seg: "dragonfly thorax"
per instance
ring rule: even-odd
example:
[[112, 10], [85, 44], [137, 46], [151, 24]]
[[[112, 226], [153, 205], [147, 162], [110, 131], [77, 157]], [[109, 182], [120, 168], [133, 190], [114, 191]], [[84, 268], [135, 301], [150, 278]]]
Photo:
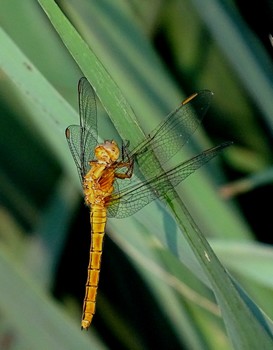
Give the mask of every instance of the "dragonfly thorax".
[[119, 148], [116, 142], [113, 140], [111, 141], [107, 140], [103, 143], [99, 145], [95, 148], [95, 156], [97, 160], [102, 162], [109, 163], [113, 162], [118, 160], [120, 152]]

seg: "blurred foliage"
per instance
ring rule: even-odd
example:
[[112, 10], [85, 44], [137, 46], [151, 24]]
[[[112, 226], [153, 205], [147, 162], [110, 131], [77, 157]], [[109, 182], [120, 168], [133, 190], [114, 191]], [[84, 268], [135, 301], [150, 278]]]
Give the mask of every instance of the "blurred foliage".
[[[78, 67], [82, 51], [72, 57], [38, 2], [33, 0], [2, 0], [0, 16], [1, 23], [0, 84], [0, 180], [0, 349], [61, 349], [90, 348], [149, 349], [153, 348], [226, 349], [236, 348], [236, 335], [229, 340], [225, 328], [227, 320], [221, 318], [219, 308], [206, 277], [186, 241], [182, 242], [175, 222], [160, 205], [150, 205], [134, 218], [109, 222], [108, 229], [111, 239], [106, 238], [97, 310], [92, 326], [86, 334], [79, 331], [89, 248], [89, 211], [81, 205], [80, 184], [63, 134], [66, 126], [77, 122], [77, 81], [83, 74]], [[178, 191], [219, 258], [237, 280], [236, 289], [244, 288], [252, 299], [255, 318], [263, 323], [254, 303], [272, 320], [272, 265], [273, 261], [271, 208], [268, 203], [272, 194], [272, 76], [272, 48], [269, 38], [272, 28], [272, 8], [268, 0], [253, 4], [229, 0], [115, 1], [70, 0], [58, 2], [58, 6], [87, 43], [128, 102], [128, 112], [136, 115], [136, 121], [123, 118], [115, 119], [115, 112], [118, 108], [110, 80], [106, 82], [99, 67], [90, 67], [100, 100], [110, 116], [111, 122], [99, 105], [100, 137], [127, 137], [135, 142], [135, 125], [147, 133], [186, 96], [199, 89], [211, 89], [214, 93], [214, 99], [200, 131], [194, 137], [185, 154], [191, 154], [226, 140], [234, 140], [234, 145], [217, 160], [186, 181]], [[270, 333], [271, 321], [263, 325], [264, 339]], [[228, 186], [218, 192], [216, 187], [228, 182]], [[243, 299], [250, 302], [241, 290]]]

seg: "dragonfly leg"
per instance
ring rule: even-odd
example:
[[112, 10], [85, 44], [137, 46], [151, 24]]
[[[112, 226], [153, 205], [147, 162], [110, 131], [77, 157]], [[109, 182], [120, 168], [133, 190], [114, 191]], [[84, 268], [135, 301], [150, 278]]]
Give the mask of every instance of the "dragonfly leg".
[[120, 162], [117, 166], [117, 168], [122, 168], [126, 167], [127, 169], [128, 170], [124, 173], [115, 173], [115, 177], [120, 179], [131, 178], [133, 173], [134, 165], [134, 160], [132, 159], [128, 162]]
[[122, 141], [122, 160], [124, 163], [125, 159], [129, 159], [129, 146], [130, 142], [129, 140], [126, 140]]

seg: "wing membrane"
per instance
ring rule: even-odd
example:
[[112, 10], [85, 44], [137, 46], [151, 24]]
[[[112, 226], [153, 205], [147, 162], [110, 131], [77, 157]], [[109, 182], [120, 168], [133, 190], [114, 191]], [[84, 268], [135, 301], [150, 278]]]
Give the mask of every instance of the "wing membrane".
[[[190, 137], [196, 130], [200, 124], [209, 107], [213, 93], [207, 90], [203, 90], [198, 93], [193, 95], [187, 99], [177, 108], [171, 113], [167, 117], [158, 127], [151, 132], [143, 142], [132, 151], [131, 157], [134, 157], [140, 169], [145, 175], [151, 174], [155, 175], [160, 172], [160, 168], [159, 164], [163, 165], [165, 163], [180, 150]], [[156, 152], [156, 157], [155, 159], [154, 152]]]
[[145, 182], [139, 182], [139, 183], [129, 187], [121, 192], [113, 194], [110, 207], [108, 209], [109, 216], [111, 217], [111, 205], [115, 206], [118, 201], [118, 211], [115, 217], [118, 218], [123, 218], [133, 214], [157, 198], [163, 198], [166, 194], [172, 198], [173, 198], [174, 194], [173, 188], [176, 186], [196, 170], [209, 161], [221, 152], [225, 148], [227, 147], [232, 143], [228, 142], [207, 150], [201, 153], [193, 158], [182, 163], [170, 170], [150, 179]]
[[94, 150], [97, 143], [97, 136], [98, 138], [97, 129], [97, 109], [95, 93], [93, 89], [86, 78], [84, 77], [80, 79], [78, 86], [79, 102], [80, 123], [81, 129], [81, 145], [82, 155], [81, 153], [82, 161], [82, 165], [84, 174], [86, 174], [90, 167], [89, 165], [89, 161], [94, 159]]
[[97, 110], [95, 92], [85, 77], [80, 79], [78, 86], [79, 109], [80, 119], [80, 125], [75, 125], [69, 126], [66, 130], [66, 137], [73, 157], [79, 173], [82, 182], [84, 176], [90, 168], [89, 163], [94, 157], [94, 150], [97, 143]]

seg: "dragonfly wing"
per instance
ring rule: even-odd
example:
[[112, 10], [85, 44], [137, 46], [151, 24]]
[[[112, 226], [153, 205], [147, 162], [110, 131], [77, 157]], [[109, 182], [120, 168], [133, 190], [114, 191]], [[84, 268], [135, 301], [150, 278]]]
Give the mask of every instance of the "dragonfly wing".
[[167, 194], [172, 199], [174, 195], [174, 187], [176, 186], [196, 170], [216, 156], [225, 148], [232, 143], [224, 143], [216, 147], [206, 150], [195, 157], [160, 175], [148, 180], [144, 183], [140, 182], [123, 190], [119, 193], [113, 194], [111, 204], [115, 206], [118, 201], [118, 210], [115, 216], [117, 218], [123, 218], [133, 214], [157, 198], [162, 198]]
[[94, 160], [94, 150], [97, 143], [97, 111], [95, 94], [93, 89], [85, 77], [80, 79], [78, 86], [79, 103], [80, 125], [72, 125], [67, 128], [65, 134], [73, 157], [79, 173], [81, 181], [83, 181], [84, 176], [90, 168], [89, 161]]
[[84, 173], [84, 169], [82, 168], [81, 145], [81, 127], [78, 125], [72, 125], [68, 127], [67, 128], [65, 132], [66, 137], [69, 147], [78, 171], [81, 181], [83, 180]]
[[82, 164], [85, 173], [90, 169], [89, 162], [94, 159], [94, 150], [97, 143], [98, 134], [97, 131], [97, 111], [96, 98], [94, 90], [86, 78], [82, 77], [79, 82], [78, 86], [79, 104], [80, 123], [81, 129], [81, 151]]
[[[158, 127], [151, 132], [143, 142], [132, 151], [132, 157], [134, 157], [141, 171], [143, 171], [145, 175], [150, 174], [156, 175], [160, 170], [159, 163], [162, 165], [178, 152], [189, 139], [192, 134], [196, 131], [208, 109], [213, 95], [212, 91], [204, 90], [193, 95], [187, 99], [177, 108], [171, 113], [167, 117]], [[153, 156], [155, 151], [157, 159]]]

